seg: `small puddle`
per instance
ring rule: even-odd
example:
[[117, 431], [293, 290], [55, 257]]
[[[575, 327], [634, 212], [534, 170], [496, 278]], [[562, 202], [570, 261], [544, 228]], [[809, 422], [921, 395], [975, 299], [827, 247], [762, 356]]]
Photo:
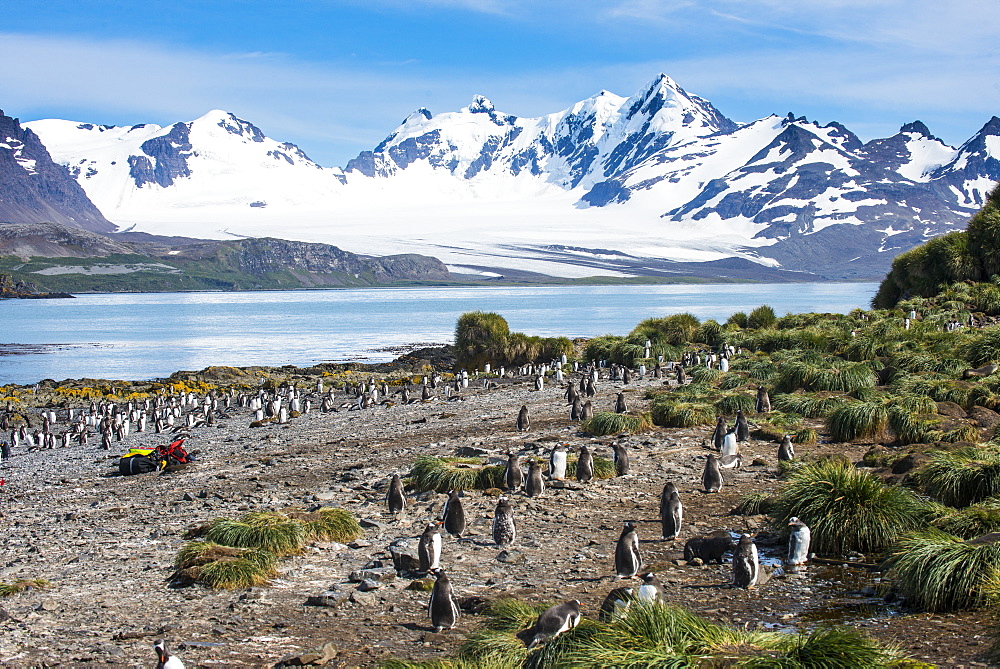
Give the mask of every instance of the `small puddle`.
[[831, 624], [855, 623], [859, 621], [887, 617], [898, 614], [896, 607], [886, 603], [877, 591], [880, 578], [878, 574], [863, 568], [844, 566], [808, 566], [807, 577], [814, 595], [799, 615], [798, 621]]

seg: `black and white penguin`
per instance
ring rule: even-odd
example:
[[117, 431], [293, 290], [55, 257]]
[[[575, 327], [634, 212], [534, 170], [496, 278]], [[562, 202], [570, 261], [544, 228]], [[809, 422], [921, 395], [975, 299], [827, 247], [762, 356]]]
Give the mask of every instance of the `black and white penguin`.
[[512, 506], [507, 497], [500, 497], [495, 510], [492, 527], [492, 533], [494, 542], [498, 547], [503, 548], [512, 544], [516, 539], [516, 529]]
[[513, 453], [508, 453], [508, 459], [505, 472], [505, 484], [507, 489], [511, 491], [517, 490], [523, 485], [524, 479], [523, 473], [521, 469], [518, 455]]
[[640, 602], [652, 603], [664, 601], [663, 589], [658, 579], [654, 573], [647, 573], [642, 575], [643, 583], [638, 589], [637, 598]]
[[720, 468], [741, 468], [743, 461], [743, 456], [738, 453], [731, 455], [725, 455], [719, 458], [718, 460]]
[[634, 588], [630, 586], [624, 586], [612, 590], [605, 599], [600, 608], [599, 615], [599, 619], [604, 622], [610, 621], [624, 614], [635, 600], [637, 596]]
[[664, 485], [660, 501], [660, 513], [663, 539], [674, 540], [678, 539], [682, 524], [683, 510], [678, 491], [674, 483], [669, 482]]
[[570, 421], [580, 421], [582, 418], [583, 409], [583, 405], [579, 397], [575, 397], [572, 403], [570, 414]]
[[771, 405], [768, 393], [763, 386], [758, 386], [755, 407], [755, 411], [758, 413], [768, 413], [771, 409]]
[[565, 393], [566, 403], [572, 405], [578, 399], [579, 395], [576, 388], [575, 384], [570, 381], [567, 385], [566, 391]]
[[534, 391], [542, 391], [544, 387], [544, 378], [541, 374], [535, 377], [534, 384]]
[[460, 539], [466, 530], [466, 519], [464, 509], [458, 491], [453, 490], [448, 493], [449, 497], [444, 506], [442, 519], [446, 531]]
[[708, 454], [702, 478], [703, 489], [708, 493], [719, 492], [723, 485], [723, 478], [717, 457], [713, 454]]
[[786, 565], [793, 567], [804, 564], [808, 561], [809, 551], [811, 540], [811, 533], [809, 527], [797, 517], [792, 517], [789, 521], [788, 525], [792, 530], [789, 537], [788, 550]]
[[717, 419], [717, 423], [713, 433], [712, 442], [713, 448], [718, 451], [722, 450], [724, 443], [725, 436], [728, 432], [724, 416], [719, 416]]
[[590, 400], [586, 400], [583, 405], [580, 417], [581, 420], [586, 420], [592, 418], [594, 415], [593, 407]]
[[517, 430], [522, 432], [528, 430], [530, 426], [530, 421], [526, 405], [522, 405], [519, 411], [516, 423]]
[[794, 448], [791, 440], [791, 436], [786, 434], [783, 439], [779, 447], [777, 456], [779, 461], [791, 461], [795, 458]]
[[550, 452], [548, 474], [550, 480], [562, 480], [566, 478], [567, 460], [567, 453], [564, 446], [558, 446]]
[[576, 479], [580, 482], [588, 482], [592, 480], [594, 476], [594, 470], [593, 457], [586, 445], [581, 445], [576, 466]]
[[738, 442], [744, 442], [749, 440], [749, 435], [750, 431], [749, 424], [742, 410], [738, 410], [736, 416], [736, 438]]
[[529, 464], [528, 474], [525, 483], [525, 493], [530, 497], [535, 497], [541, 495], [545, 488], [541, 473], [541, 468], [537, 461], [531, 460]]
[[721, 457], [734, 456], [738, 453], [738, 444], [736, 434], [737, 427], [734, 427], [728, 430], [724, 437], [721, 452]]
[[400, 513], [405, 509], [406, 501], [404, 490], [399, 474], [394, 474], [391, 480], [387, 496], [387, 502], [389, 513]]
[[740, 539], [733, 553], [732, 565], [733, 577], [733, 586], [748, 589], [755, 587], [760, 575], [760, 569], [757, 548], [749, 534], [743, 534]]
[[630, 465], [628, 452], [624, 444], [612, 444], [613, 454], [613, 460], [615, 464], [617, 476], [624, 476], [629, 473]]
[[436, 579], [431, 594], [428, 606], [431, 622], [435, 632], [440, 632], [444, 629], [450, 629], [454, 628], [460, 615], [460, 610], [456, 600], [450, 580], [442, 569], [438, 568], [431, 571]]
[[618, 578], [631, 578], [637, 574], [642, 564], [639, 552], [639, 542], [636, 530], [636, 524], [630, 521], [625, 523], [623, 530], [617, 542], [615, 552], [615, 568]]
[[541, 643], [555, 638], [564, 632], [575, 627], [581, 619], [580, 600], [571, 600], [565, 603], [553, 606], [541, 613], [533, 629], [533, 638], [528, 648], [532, 648]]
[[596, 394], [596, 388], [594, 379], [592, 376], [587, 378], [586, 389], [585, 393], [588, 398], [593, 398]]
[[685, 385], [686, 381], [686, 376], [685, 371], [683, 365], [676, 365], [676, 380], [678, 385]]
[[419, 540], [418, 545], [418, 550], [419, 570], [428, 574], [431, 570], [439, 568], [442, 546], [442, 538], [439, 531], [440, 523], [429, 523], [426, 527]]
[[628, 409], [624, 394], [620, 392], [617, 396], [614, 409], [615, 413], [624, 414], [628, 412]]
[[166, 647], [164, 639], [155, 640], [154, 649], [157, 655], [157, 669], [184, 669], [184, 664], [178, 657], [170, 655]]

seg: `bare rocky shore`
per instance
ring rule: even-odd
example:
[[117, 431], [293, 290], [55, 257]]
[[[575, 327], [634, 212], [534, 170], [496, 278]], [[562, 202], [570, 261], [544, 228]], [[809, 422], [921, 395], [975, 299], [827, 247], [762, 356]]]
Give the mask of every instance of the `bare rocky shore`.
[[[98, 443], [50, 449], [19, 448], [0, 466], [3, 548], [1, 582], [46, 578], [52, 585], [0, 600], [0, 662], [12, 666], [154, 666], [153, 640], [162, 637], [187, 666], [261, 666], [328, 661], [331, 666], [374, 666], [386, 658], [427, 659], [449, 655], [479, 620], [473, 612], [483, 600], [509, 595], [535, 601], [582, 600], [584, 615], [595, 616], [605, 594], [621, 583], [614, 578], [614, 544], [625, 520], [637, 521], [643, 562], [661, 578], [668, 599], [725, 624], [803, 629], [826, 622], [854, 624], [880, 640], [895, 642], [922, 662], [973, 665], [991, 641], [985, 614], [918, 615], [885, 603], [862, 555], [855, 566], [815, 563], [796, 575], [777, 572], [763, 587], [749, 591], [730, 588], [730, 565], [693, 566], [681, 560], [684, 540], [716, 529], [754, 533], [765, 557], [776, 558], [783, 552], [782, 538], [769, 533], [765, 517], [729, 514], [744, 494], [776, 488], [777, 444], [754, 440], [743, 446], [744, 468], [726, 471], [726, 484], [720, 494], [702, 494], [700, 480], [709, 432], [704, 429], [662, 429], [632, 436], [593, 438], [578, 431], [556, 383], [536, 392], [527, 378], [516, 378], [486, 389], [476, 380], [450, 401], [439, 389], [433, 399], [403, 405], [395, 401], [362, 410], [314, 411], [285, 423], [251, 428], [252, 413], [239, 408], [210, 426], [192, 428], [185, 446], [199, 454], [196, 464], [173, 471], [125, 477], [117, 475], [118, 457], [131, 446], [167, 444], [170, 435], [134, 432], [105, 451]], [[386, 511], [384, 499], [390, 475], [407, 473], [417, 456], [482, 452], [484, 459], [512, 450], [545, 455], [554, 444], [586, 445], [607, 458], [613, 441], [625, 443], [633, 461], [630, 475], [584, 484], [568, 481], [536, 498], [513, 495], [519, 539], [504, 551], [493, 546], [489, 523], [497, 498], [478, 490], [463, 496], [471, 527], [463, 540], [445, 536], [442, 563], [469, 611], [449, 633], [433, 634], [426, 613], [427, 592], [411, 589], [412, 578], [396, 573], [388, 547], [414, 541], [428, 521], [440, 514], [444, 494], [410, 494], [405, 515], [396, 519]], [[269, 586], [235, 591], [167, 587], [174, 558], [191, 526], [253, 511], [320, 506], [345, 507], [363, 523], [364, 537], [350, 544], [318, 543], [279, 564], [280, 574]], [[658, 516], [659, 492], [667, 480], [676, 482], [685, 505], [685, 524], [678, 542], [661, 541]], [[626, 386], [606, 380], [598, 382], [595, 410], [611, 410], [616, 394], [624, 391], [634, 409], [644, 408], [643, 390], [664, 381], [647, 378]], [[868, 446], [822, 444], [800, 448], [801, 453], [843, 453], [858, 462]], [[517, 433], [514, 420], [522, 403], [528, 406], [533, 425], [527, 433]], [[370, 583], [360, 584], [357, 572], [368, 567]], [[32, 407], [31, 394], [25, 394], [21, 406]]]

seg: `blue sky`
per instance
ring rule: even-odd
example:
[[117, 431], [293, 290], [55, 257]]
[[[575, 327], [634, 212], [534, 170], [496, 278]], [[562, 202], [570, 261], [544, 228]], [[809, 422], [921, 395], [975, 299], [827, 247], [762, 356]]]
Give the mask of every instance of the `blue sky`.
[[168, 123], [195, 118], [218, 107], [253, 122], [274, 139], [294, 142], [323, 165], [341, 165], [362, 150], [372, 148], [414, 109], [423, 106], [436, 113], [465, 107], [474, 94], [483, 93], [505, 112], [527, 117], [558, 111], [603, 89], [628, 97], [662, 70], [690, 92], [706, 97], [730, 118], [741, 122], [790, 111], [823, 122], [837, 119], [865, 139], [893, 134], [901, 124], [919, 118], [948, 143], [960, 144], [1000, 110], [1000, 3], [995, 0], [570, 0], [256, 0], [226, 1], [0, 0], [0, 47], [7, 63], [0, 73], [0, 109], [25, 121], [53, 117], [108, 124]]

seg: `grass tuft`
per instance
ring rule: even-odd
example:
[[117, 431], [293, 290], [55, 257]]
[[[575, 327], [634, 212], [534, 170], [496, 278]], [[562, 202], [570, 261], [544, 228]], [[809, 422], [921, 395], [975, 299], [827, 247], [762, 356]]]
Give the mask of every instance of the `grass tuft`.
[[20, 579], [12, 583], [0, 583], [0, 597], [10, 597], [31, 589], [38, 590], [44, 590], [50, 588], [52, 584], [47, 579]]
[[310, 539], [309, 533], [304, 523], [277, 512], [264, 511], [248, 513], [238, 519], [221, 518], [213, 521], [205, 535], [206, 540], [220, 545], [240, 548], [254, 548], [269, 551], [280, 557], [299, 553]]
[[501, 465], [483, 465], [478, 458], [464, 458], [421, 456], [414, 464], [409, 475], [416, 492], [435, 491], [444, 493], [450, 490], [461, 490], [503, 488], [505, 467]]
[[289, 511], [288, 516], [293, 519], [304, 523], [307, 534], [310, 540], [325, 541], [332, 541], [342, 543], [347, 543], [361, 537], [364, 532], [357, 520], [346, 510], [330, 507], [325, 507], [313, 512]]
[[961, 507], [1000, 495], [1000, 446], [991, 446], [982, 448], [972, 446], [957, 449], [951, 452], [941, 451], [933, 453], [930, 461], [916, 473], [915, 478], [927, 493], [944, 504]]
[[638, 433], [647, 430], [652, 424], [647, 414], [620, 414], [612, 412], [598, 412], [591, 418], [583, 422], [581, 426], [582, 431], [595, 436], [603, 436], [617, 434], [625, 432], [632, 433]]

